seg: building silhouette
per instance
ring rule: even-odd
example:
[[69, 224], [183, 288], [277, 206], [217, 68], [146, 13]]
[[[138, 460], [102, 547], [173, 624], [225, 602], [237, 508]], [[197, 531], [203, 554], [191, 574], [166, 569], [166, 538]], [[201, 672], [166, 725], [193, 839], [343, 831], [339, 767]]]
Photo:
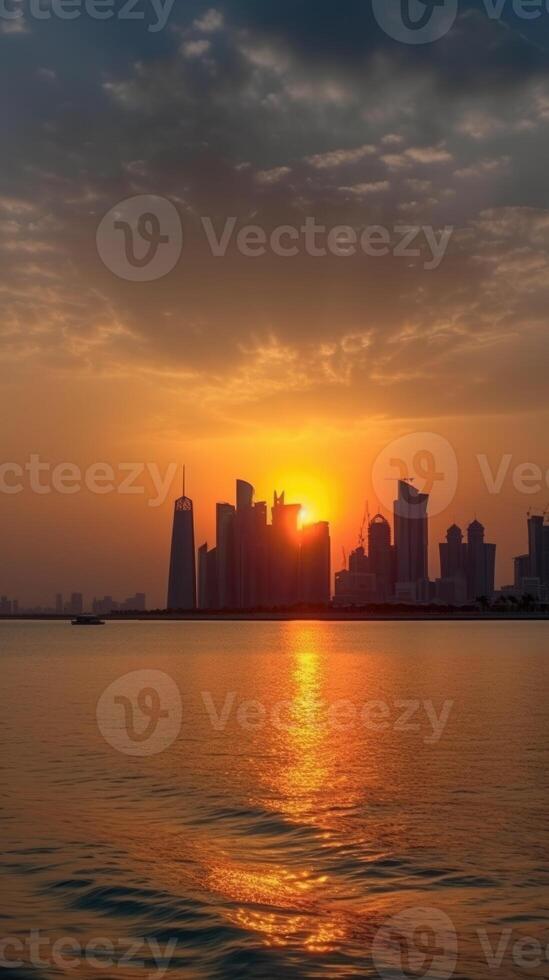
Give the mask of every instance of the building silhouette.
[[447, 531], [446, 542], [439, 545], [441, 576], [435, 583], [435, 590], [436, 598], [442, 602], [452, 605], [464, 605], [468, 598], [467, 571], [467, 546], [463, 538], [463, 531], [454, 523]]
[[428, 574], [428, 518], [427, 513], [429, 498], [427, 494], [419, 493], [409, 482], [401, 480], [398, 483], [398, 497], [394, 504], [394, 526], [397, 569], [396, 592], [408, 600], [428, 598], [427, 592]]
[[267, 506], [265, 502], [254, 503], [255, 491], [252, 485], [242, 480], [237, 480], [237, 504], [235, 518], [235, 595], [234, 600], [237, 608], [247, 609], [261, 607], [268, 598], [268, 551]]
[[167, 609], [191, 611], [196, 609], [196, 570], [193, 503], [187, 496], [184, 495], [175, 502], [172, 535], [167, 604]]
[[235, 608], [236, 600], [234, 574], [235, 554], [235, 522], [236, 510], [233, 505], [226, 503], [218, 503], [216, 509], [216, 538], [217, 544], [216, 549], [218, 596], [218, 603], [221, 610], [227, 610]]
[[468, 526], [467, 537], [467, 590], [469, 599], [474, 600], [484, 597], [490, 598], [495, 590], [495, 575], [496, 545], [485, 543], [485, 528], [479, 521], [475, 520]]
[[298, 604], [300, 600], [300, 545], [299, 520], [301, 504], [286, 504], [284, 492], [279, 495], [275, 492], [272, 511], [270, 576], [270, 597], [273, 606], [286, 607]]
[[528, 520], [529, 564], [529, 577], [539, 579], [540, 583], [544, 585], [549, 585], [549, 525], [545, 523], [545, 515], [529, 515]]
[[393, 551], [391, 543], [391, 529], [389, 523], [379, 512], [369, 523], [368, 535], [369, 571], [376, 576], [376, 599], [382, 602], [386, 601], [391, 597], [394, 591], [393, 556]]
[[209, 549], [207, 544], [203, 544], [198, 551], [198, 608], [201, 610], [216, 610], [220, 608], [219, 599], [217, 548]]
[[301, 505], [286, 502], [284, 493], [274, 495], [272, 522], [268, 523], [268, 511], [266, 502], [256, 502], [254, 487], [244, 479], [236, 482], [236, 504], [218, 503], [216, 507], [216, 547], [210, 550], [206, 544], [198, 550], [198, 607], [202, 610], [246, 610], [295, 607], [299, 604], [328, 605], [331, 599], [331, 546], [329, 524], [325, 522], [300, 527]]
[[324, 522], [304, 526], [301, 532], [300, 567], [300, 599], [303, 603], [315, 605], [328, 605], [331, 599], [331, 545], [329, 524]]
[[534, 515], [528, 514], [528, 554], [520, 555], [514, 559], [514, 585], [503, 590], [508, 594], [512, 591], [517, 598], [531, 595], [535, 598], [545, 601], [549, 601], [549, 524], [545, 522], [548, 512], [543, 515]]
[[523, 584], [530, 576], [530, 554], [526, 554], [514, 558], [514, 587], [518, 592], [522, 592], [523, 588]]

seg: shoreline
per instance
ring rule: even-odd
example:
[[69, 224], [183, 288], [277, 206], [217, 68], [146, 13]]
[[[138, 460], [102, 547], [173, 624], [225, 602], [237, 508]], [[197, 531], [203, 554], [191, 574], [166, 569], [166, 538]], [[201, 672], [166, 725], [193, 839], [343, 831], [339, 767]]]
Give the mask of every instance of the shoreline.
[[[392, 613], [388, 612], [343, 611], [313, 612], [218, 613], [130, 613], [126, 615], [106, 614], [99, 617], [106, 622], [292, 622], [430, 622], [481, 622], [510, 621], [549, 621], [549, 612], [490, 612], [438, 613], [430, 611], [418, 612], [405, 611]], [[0, 615], [0, 622], [71, 622], [74, 616], [70, 615], [44, 614], [18, 614], [16, 615]]]

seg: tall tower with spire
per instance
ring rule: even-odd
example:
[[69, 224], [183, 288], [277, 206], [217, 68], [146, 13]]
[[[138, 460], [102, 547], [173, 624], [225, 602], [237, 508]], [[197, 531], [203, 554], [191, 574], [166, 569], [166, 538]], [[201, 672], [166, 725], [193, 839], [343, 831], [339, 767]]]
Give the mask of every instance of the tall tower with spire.
[[186, 496], [186, 471], [183, 467], [183, 494], [175, 503], [172, 536], [167, 603], [167, 609], [177, 610], [192, 611], [196, 609], [196, 567], [194, 525], [193, 503], [191, 499]]

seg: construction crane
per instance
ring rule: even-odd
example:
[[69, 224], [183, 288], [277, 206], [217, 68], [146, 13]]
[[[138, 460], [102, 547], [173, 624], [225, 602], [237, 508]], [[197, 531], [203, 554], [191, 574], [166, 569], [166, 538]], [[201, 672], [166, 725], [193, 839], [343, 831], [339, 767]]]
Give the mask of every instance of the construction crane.
[[364, 548], [366, 540], [365, 532], [367, 524], [369, 524], [369, 505], [367, 500], [365, 507], [365, 510], [363, 520], [360, 528], [358, 540], [358, 548]]

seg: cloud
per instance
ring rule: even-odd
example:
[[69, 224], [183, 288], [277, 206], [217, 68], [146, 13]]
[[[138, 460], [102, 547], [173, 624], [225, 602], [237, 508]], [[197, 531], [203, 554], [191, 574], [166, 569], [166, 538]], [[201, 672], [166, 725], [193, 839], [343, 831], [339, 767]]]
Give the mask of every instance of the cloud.
[[353, 185], [340, 187], [339, 190], [343, 192], [349, 193], [358, 197], [363, 197], [372, 194], [376, 194], [388, 191], [390, 187], [390, 183], [387, 181], [376, 181], [378, 182], [360, 183]]
[[375, 154], [376, 150], [374, 146], [370, 145], [364, 145], [364, 146], [352, 149], [344, 149], [329, 151], [325, 153], [315, 154], [306, 158], [306, 162], [316, 169], [321, 170], [336, 168], [344, 165], [357, 163], [366, 157]]
[[193, 25], [196, 29], [205, 33], [220, 31], [224, 25], [224, 17], [222, 12], [214, 8], [211, 8], [201, 17], [195, 20]]
[[441, 145], [432, 147], [413, 147], [406, 150], [405, 153], [406, 157], [415, 162], [422, 164], [431, 164], [447, 162], [452, 160], [452, 155]]
[[257, 183], [268, 186], [279, 183], [282, 179], [291, 173], [291, 168], [285, 166], [281, 166], [271, 169], [272, 170], [259, 171], [255, 176]]
[[187, 41], [182, 44], [182, 51], [185, 57], [190, 58], [197, 58], [208, 52], [211, 48], [211, 41], [204, 39], [201, 40]]

